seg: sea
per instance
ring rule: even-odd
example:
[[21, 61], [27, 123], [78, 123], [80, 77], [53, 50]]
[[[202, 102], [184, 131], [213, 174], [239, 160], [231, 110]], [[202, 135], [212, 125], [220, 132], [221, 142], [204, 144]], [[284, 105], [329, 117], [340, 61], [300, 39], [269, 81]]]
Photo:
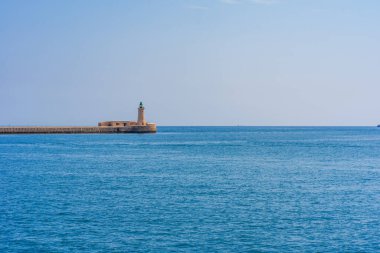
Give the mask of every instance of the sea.
[[380, 128], [372, 127], [159, 127], [157, 134], [68, 134], [0, 135], [0, 252], [380, 252]]

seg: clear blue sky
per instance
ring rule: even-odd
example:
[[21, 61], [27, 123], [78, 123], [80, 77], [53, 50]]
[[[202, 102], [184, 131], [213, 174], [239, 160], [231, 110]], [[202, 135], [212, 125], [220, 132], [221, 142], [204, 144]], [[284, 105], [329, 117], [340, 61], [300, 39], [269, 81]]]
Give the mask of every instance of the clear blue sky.
[[380, 0], [219, 0], [119, 0], [53, 0], [39, 1], [1, 0], [0, 8], [0, 125], [94, 125], [101, 120], [130, 120], [136, 118], [138, 102], [144, 101], [148, 120], [163, 125], [372, 125], [380, 123]]

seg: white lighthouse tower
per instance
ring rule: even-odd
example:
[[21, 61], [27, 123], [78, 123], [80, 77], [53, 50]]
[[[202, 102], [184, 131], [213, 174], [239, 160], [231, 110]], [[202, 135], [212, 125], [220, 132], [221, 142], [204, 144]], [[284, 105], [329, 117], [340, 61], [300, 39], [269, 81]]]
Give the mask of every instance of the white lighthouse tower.
[[146, 125], [146, 123], [144, 113], [144, 107], [142, 102], [140, 102], [138, 109], [138, 116], [137, 125]]

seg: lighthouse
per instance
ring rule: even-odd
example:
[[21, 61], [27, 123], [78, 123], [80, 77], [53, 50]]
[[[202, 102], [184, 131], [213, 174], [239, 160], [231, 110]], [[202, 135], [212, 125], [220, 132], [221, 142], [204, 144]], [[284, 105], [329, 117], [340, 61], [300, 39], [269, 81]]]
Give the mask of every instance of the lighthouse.
[[137, 125], [146, 125], [146, 123], [144, 113], [144, 107], [142, 102], [140, 102], [138, 109], [138, 116]]

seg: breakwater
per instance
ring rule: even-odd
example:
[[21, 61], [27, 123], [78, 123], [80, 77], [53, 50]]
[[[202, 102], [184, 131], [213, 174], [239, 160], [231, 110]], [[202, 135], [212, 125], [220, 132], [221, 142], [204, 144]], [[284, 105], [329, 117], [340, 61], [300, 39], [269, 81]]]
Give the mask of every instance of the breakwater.
[[148, 125], [141, 125], [143, 126], [137, 125], [132, 126], [114, 127], [105, 127], [101, 126], [95, 127], [20, 127], [0, 127], [0, 134], [89, 134], [112, 133], [155, 133], [157, 130], [155, 124], [150, 124]]

